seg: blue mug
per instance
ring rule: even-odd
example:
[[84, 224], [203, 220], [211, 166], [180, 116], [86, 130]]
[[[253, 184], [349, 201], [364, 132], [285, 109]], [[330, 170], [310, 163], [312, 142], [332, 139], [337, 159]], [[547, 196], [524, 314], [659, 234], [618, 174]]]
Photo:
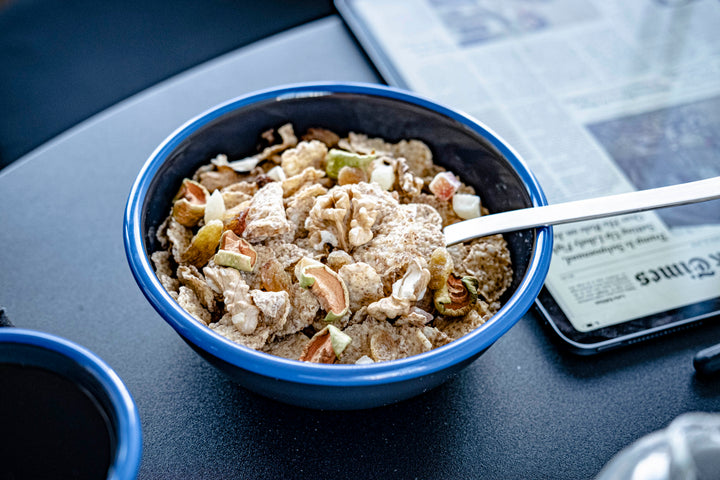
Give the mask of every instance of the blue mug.
[[42, 332], [17, 328], [0, 328], [0, 436], [2, 443], [0, 450], [0, 469], [11, 478], [59, 478], [127, 480], [136, 478], [140, 465], [142, 449], [141, 427], [137, 408], [132, 397], [120, 378], [103, 360], [85, 348], [68, 340]]

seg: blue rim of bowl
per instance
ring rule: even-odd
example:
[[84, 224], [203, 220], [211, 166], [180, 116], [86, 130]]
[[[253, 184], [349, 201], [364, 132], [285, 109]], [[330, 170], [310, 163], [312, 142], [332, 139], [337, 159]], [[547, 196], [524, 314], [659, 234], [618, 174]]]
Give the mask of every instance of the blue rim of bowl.
[[327, 386], [366, 386], [405, 381], [445, 369], [485, 350], [516, 323], [533, 304], [543, 285], [549, 268], [552, 246], [552, 227], [543, 227], [536, 229], [535, 249], [524, 277], [514, 294], [489, 321], [466, 335], [446, 345], [418, 355], [392, 361], [360, 365], [323, 365], [287, 359], [257, 351], [235, 343], [216, 333], [196, 320], [176, 303], [160, 283], [145, 252], [141, 214], [148, 190], [154, 176], [167, 157], [178, 145], [199, 128], [232, 111], [263, 101], [345, 93], [383, 97], [407, 102], [441, 114], [455, 120], [481, 135], [509, 161], [523, 182], [534, 206], [546, 205], [544, 193], [534, 176], [516, 152], [488, 127], [467, 115], [401, 89], [376, 84], [318, 82], [286, 85], [258, 91], [228, 101], [208, 110], [185, 123], [162, 142], [151, 155], [141, 169], [131, 189], [126, 206], [123, 229], [126, 255], [133, 274], [141, 290], [159, 314], [183, 337], [199, 348], [229, 363], [257, 374], [288, 382]]
[[47, 333], [26, 329], [8, 327], [0, 330], [0, 343], [10, 343], [28, 345], [50, 350], [69, 358], [91, 373], [101, 385], [117, 414], [116, 447], [108, 474], [108, 480], [127, 480], [136, 478], [140, 467], [142, 452], [142, 435], [139, 414], [135, 403], [129, 391], [115, 371], [99, 357], [88, 349], [66, 339]]

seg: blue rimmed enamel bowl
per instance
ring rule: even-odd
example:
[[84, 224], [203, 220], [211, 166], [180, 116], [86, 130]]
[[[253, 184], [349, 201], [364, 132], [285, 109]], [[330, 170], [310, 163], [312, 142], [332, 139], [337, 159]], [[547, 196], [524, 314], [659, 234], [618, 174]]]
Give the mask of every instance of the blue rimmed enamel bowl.
[[140, 418], [132, 396], [120, 378], [110, 366], [89, 350], [64, 338], [38, 331], [9, 327], [0, 329], [0, 430], [3, 436], [3, 446], [0, 455], [0, 469], [9, 478], [106, 478], [110, 480], [131, 480], [137, 477], [142, 457], [142, 439]]
[[318, 409], [362, 409], [388, 404], [412, 397], [439, 385], [473, 361], [514, 325], [529, 309], [543, 285], [551, 257], [552, 233], [548, 227], [505, 234], [515, 271], [512, 284], [501, 300], [504, 306], [494, 317], [473, 332], [440, 348], [404, 359], [366, 365], [323, 365], [290, 360], [263, 353], [235, 344], [196, 321], [178, 305], [162, 286], [155, 274], [148, 256], [158, 248], [154, 234], [169, 212], [171, 202], [183, 179], [219, 153], [227, 153], [230, 158], [241, 158], [253, 152], [259, 133], [290, 121], [298, 132], [317, 126], [327, 128], [342, 136], [352, 131], [393, 142], [413, 138], [422, 140], [432, 149], [435, 162], [461, 175], [464, 182], [473, 186], [491, 213], [546, 204], [544, 194], [530, 170], [514, 151], [486, 126], [463, 114], [405, 91], [378, 85], [343, 83], [315, 83], [285, 86], [258, 92], [229, 101], [209, 110], [186, 123], [168, 137], [152, 154], [140, 171], [129, 195], [124, 220], [124, 242], [129, 265], [141, 290], [160, 315], [199, 354], [247, 388], [268, 397], [291, 404]]

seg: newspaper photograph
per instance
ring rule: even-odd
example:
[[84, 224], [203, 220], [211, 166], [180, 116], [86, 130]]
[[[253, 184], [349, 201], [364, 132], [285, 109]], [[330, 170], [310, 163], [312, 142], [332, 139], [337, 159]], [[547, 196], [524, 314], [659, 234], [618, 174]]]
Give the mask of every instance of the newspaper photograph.
[[[395, 69], [388, 81], [471, 115], [500, 135], [525, 161], [539, 180], [550, 204], [669, 185], [720, 175], [720, 2], [713, 0], [392, 0], [357, 0], [354, 4]], [[720, 296], [720, 202], [703, 203], [554, 227], [555, 239], [552, 264], [545, 285], [577, 331], [588, 331], [707, 300]]]

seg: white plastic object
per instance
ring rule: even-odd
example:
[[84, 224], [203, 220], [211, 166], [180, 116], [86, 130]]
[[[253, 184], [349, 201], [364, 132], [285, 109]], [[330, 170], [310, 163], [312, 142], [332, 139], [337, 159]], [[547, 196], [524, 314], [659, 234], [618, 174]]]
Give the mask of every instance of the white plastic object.
[[605, 466], [594, 480], [708, 480], [720, 478], [720, 414], [714, 413], [691, 412], [680, 415], [665, 428], [642, 437], [615, 455]]

